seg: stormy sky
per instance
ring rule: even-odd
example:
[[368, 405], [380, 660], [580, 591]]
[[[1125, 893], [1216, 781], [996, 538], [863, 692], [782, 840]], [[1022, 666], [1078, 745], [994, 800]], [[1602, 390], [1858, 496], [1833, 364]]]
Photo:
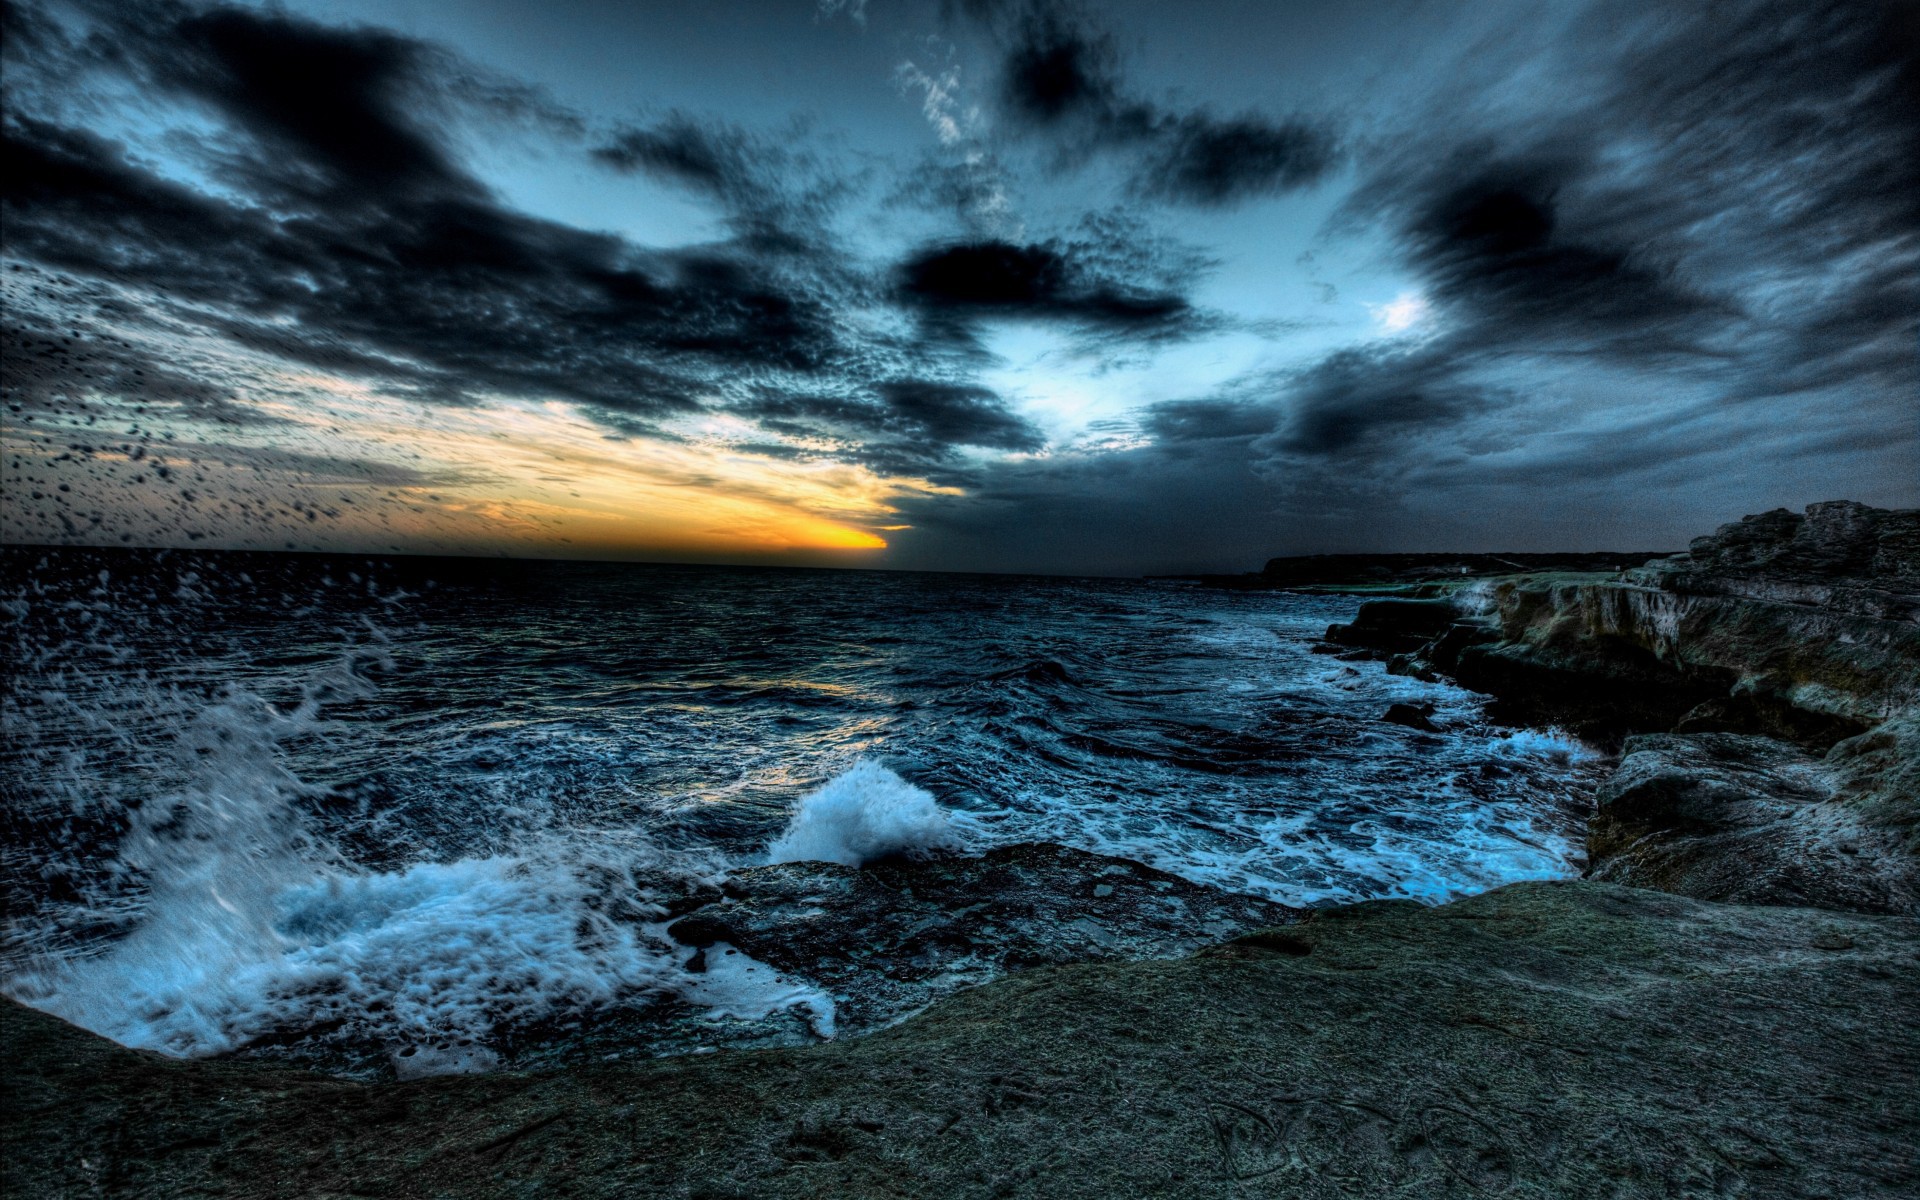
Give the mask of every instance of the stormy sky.
[[1834, 498], [1920, 504], [1920, 7], [1903, 1], [1555, 4], [1418, 0], [1085, 4], [1054, 0], [546, 0], [296, 0], [276, 5], [11, 0], [4, 4], [4, 510], [5, 541], [626, 558], [1115, 574], [1254, 568], [1269, 554], [1346, 550], [1664, 549], [1743, 513]]

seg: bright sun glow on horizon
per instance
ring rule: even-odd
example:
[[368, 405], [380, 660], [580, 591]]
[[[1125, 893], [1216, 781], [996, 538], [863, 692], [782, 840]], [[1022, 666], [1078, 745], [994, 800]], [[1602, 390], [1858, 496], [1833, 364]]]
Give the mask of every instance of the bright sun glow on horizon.
[[[142, 514], [168, 514], [168, 502], [189, 471], [196, 501], [179, 532], [200, 545], [265, 548], [307, 544], [261, 524], [262, 513], [324, 511], [328, 522], [312, 527], [317, 549], [347, 544], [405, 546], [418, 552], [556, 554], [582, 557], [836, 561], [850, 554], [862, 562], [912, 525], [901, 518], [900, 501], [912, 497], [959, 495], [961, 490], [916, 477], [886, 475], [795, 443], [728, 414], [707, 414], [663, 426], [664, 436], [617, 437], [573, 403], [493, 395], [466, 406], [425, 404], [352, 378], [290, 365], [272, 356], [173, 331], [159, 335], [123, 330], [169, 362], [197, 361], [218, 378], [234, 379], [260, 421], [236, 424], [180, 412], [167, 419], [165, 436], [136, 460], [128, 450], [102, 445], [90, 453], [97, 472], [73, 475], [70, 495], [123, 530], [139, 530]], [[113, 395], [97, 390], [67, 416], [46, 415], [18, 435], [15, 457], [49, 463], [82, 434]], [[168, 527], [154, 523], [151, 540], [165, 541]], [[767, 452], [783, 442], [800, 454]], [[169, 464], [167, 475], [146, 467]]]
[[614, 439], [568, 404], [501, 400], [481, 410], [423, 413], [433, 428], [392, 428], [378, 441], [418, 445], [430, 440], [433, 459], [463, 472], [473, 481], [435, 490], [439, 499], [419, 515], [430, 525], [480, 518], [493, 537], [515, 528], [531, 541], [558, 541], [577, 550], [618, 554], [756, 554], [801, 551], [867, 551], [887, 548], [878, 528], [901, 528], [895, 501], [908, 495], [953, 493], [924, 479], [883, 476], [863, 466], [827, 460], [788, 459], [742, 449], [735, 428], [700, 428], [683, 439]]

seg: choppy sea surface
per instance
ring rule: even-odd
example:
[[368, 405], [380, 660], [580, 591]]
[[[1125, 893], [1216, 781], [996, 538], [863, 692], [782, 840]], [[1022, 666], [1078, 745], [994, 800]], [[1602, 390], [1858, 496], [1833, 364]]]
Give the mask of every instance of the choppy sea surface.
[[[804, 1013], [817, 1036], [833, 1034], [831, 997], [744, 959], [695, 975], [664, 931], [663, 899], [769, 859], [860, 861], [904, 849], [970, 853], [1044, 840], [1137, 860], [1197, 882], [1304, 906], [1392, 896], [1434, 902], [1516, 880], [1569, 876], [1600, 760], [1569, 737], [1490, 724], [1474, 694], [1312, 652], [1320, 633], [1358, 608], [1356, 598], [1213, 591], [1180, 582], [558, 563], [8, 549], [5, 560], [4, 824], [0, 866], [9, 900], [0, 990], [127, 1044], [198, 1056], [332, 1028], [387, 1046], [402, 1074], [486, 1068], [497, 1030], [653, 1000], [745, 1020], [780, 1011]], [[1393, 702], [1432, 703], [1439, 734], [1379, 721]]]

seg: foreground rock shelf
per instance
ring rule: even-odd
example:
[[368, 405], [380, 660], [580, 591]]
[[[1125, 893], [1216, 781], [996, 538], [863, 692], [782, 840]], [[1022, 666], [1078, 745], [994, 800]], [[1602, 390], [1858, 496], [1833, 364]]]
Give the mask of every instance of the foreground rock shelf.
[[1520, 884], [1439, 908], [1380, 902], [1332, 910], [1177, 961], [1043, 967], [949, 998], [911, 1020], [864, 1038], [808, 1048], [370, 1086], [260, 1064], [176, 1062], [128, 1050], [11, 1003], [5, 1007], [7, 1177], [12, 1195], [910, 1197], [1897, 1196], [1919, 1189], [1920, 922], [1905, 918], [1713, 904], [1602, 883]]

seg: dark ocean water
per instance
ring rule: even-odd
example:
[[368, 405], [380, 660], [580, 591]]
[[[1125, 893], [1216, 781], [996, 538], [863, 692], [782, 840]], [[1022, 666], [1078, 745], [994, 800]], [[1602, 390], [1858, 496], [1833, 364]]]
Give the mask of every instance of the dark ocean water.
[[[483, 1067], [494, 1028], [656, 995], [745, 1018], [798, 1005], [830, 1032], [831, 1000], [766, 969], [688, 976], [650, 901], [775, 856], [849, 861], [921, 846], [968, 852], [1042, 839], [1138, 860], [1206, 884], [1307, 905], [1386, 896], [1435, 901], [1512, 881], [1566, 875], [1600, 763], [1568, 738], [1490, 725], [1474, 695], [1310, 652], [1315, 637], [1358, 607], [1350, 598], [1212, 591], [1172, 582], [550, 563], [8, 550], [6, 560], [5, 991], [127, 1043], [201, 1055], [335, 1022], [395, 1047], [467, 1046], [430, 1069]], [[1444, 732], [1433, 735], [1377, 720], [1394, 701], [1430, 701]]]

